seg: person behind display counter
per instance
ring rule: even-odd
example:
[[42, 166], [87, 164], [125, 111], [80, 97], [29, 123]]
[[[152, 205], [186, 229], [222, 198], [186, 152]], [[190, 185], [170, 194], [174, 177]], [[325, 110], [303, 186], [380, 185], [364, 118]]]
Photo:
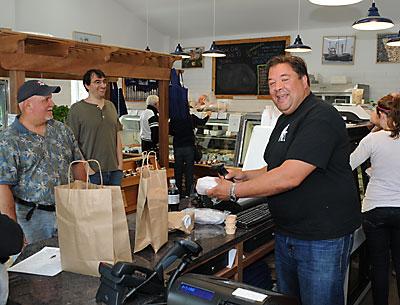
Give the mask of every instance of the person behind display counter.
[[298, 297], [303, 305], [343, 305], [345, 300], [344, 293], [344, 282], [353, 241], [353, 233], [361, 225], [361, 215], [357, 190], [349, 162], [349, 141], [344, 121], [336, 109], [311, 93], [306, 64], [299, 56], [279, 56], [271, 59], [267, 65], [269, 90], [273, 101], [282, 114], [278, 119], [265, 150], [264, 157], [267, 166], [260, 169], [247, 171], [230, 170], [225, 179], [219, 178], [218, 185], [208, 191], [208, 195], [223, 200], [230, 199], [234, 201], [241, 197], [268, 197], [269, 207], [275, 223], [275, 260], [278, 292]]
[[[83, 159], [76, 140], [72, 131], [69, 127], [58, 121], [53, 120], [52, 110], [54, 105], [52, 94], [60, 92], [61, 88], [57, 86], [49, 86], [39, 80], [31, 80], [26, 82], [19, 88], [17, 96], [18, 104], [21, 113], [9, 127], [0, 133], [0, 211], [16, 221], [21, 225], [27, 242], [31, 243], [52, 237], [56, 232], [55, 205], [54, 186], [68, 184], [68, 169], [71, 162]], [[86, 181], [86, 173], [83, 163], [71, 165], [74, 178]]]
[[[174, 161], [174, 174], [177, 186], [182, 197], [186, 197], [189, 196], [192, 189], [194, 169], [195, 147], [195, 137], [194, 129], [200, 126], [204, 126], [208, 120], [211, 114], [211, 111], [207, 111], [205, 117], [201, 119], [194, 114], [190, 114], [188, 109], [186, 117], [180, 118], [171, 116], [169, 127], [170, 127], [170, 133], [173, 137]], [[182, 177], [185, 172], [185, 187], [183, 190]]]
[[141, 145], [142, 151], [158, 151], [159, 133], [159, 117], [158, 113], [159, 101], [159, 97], [156, 95], [149, 95], [146, 100], [147, 109], [142, 112], [140, 119], [140, 131]]
[[369, 170], [370, 179], [368, 183], [362, 205], [363, 227], [366, 237], [369, 258], [372, 269], [372, 275], [371, 279], [373, 300], [375, 305], [388, 305], [390, 257], [391, 255], [396, 275], [398, 296], [400, 300], [400, 162], [399, 158], [400, 152], [400, 95], [392, 93], [383, 97], [379, 100], [375, 111], [371, 112], [371, 121], [379, 130], [372, 132], [362, 139], [350, 158], [351, 167], [355, 169], [369, 158], [372, 166]]

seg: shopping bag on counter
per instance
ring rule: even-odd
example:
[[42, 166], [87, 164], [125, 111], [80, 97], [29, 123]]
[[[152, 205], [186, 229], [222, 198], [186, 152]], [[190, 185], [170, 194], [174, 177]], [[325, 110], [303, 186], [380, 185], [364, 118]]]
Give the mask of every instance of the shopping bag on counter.
[[[158, 165], [156, 154], [154, 151], [143, 155], [142, 166], [140, 169], [140, 180], [138, 192], [136, 218], [135, 240], [134, 253], [140, 251], [149, 245], [151, 245], [155, 253], [168, 241], [168, 194], [166, 169], [160, 169]], [[150, 157], [153, 153], [155, 157], [154, 167], [149, 164]]]
[[[71, 165], [75, 163], [84, 162], [88, 168], [88, 161], [74, 161], [69, 165], [68, 184], [55, 187], [56, 212], [58, 228], [58, 236], [61, 258], [62, 270], [88, 275], [99, 276], [98, 269], [99, 262], [107, 262], [113, 264], [117, 261], [132, 261], [131, 249], [127, 221], [120, 186], [108, 186], [98, 185], [89, 183], [88, 178], [86, 182], [77, 180], [71, 183], [70, 178]], [[97, 162], [101, 173], [100, 164], [95, 160], [87, 160]]]

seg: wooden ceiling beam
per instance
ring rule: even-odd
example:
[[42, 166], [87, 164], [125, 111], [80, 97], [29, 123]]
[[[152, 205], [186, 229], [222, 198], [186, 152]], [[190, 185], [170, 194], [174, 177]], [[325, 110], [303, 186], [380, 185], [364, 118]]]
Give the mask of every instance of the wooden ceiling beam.
[[26, 34], [22, 34], [9, 35], [0, 37], [0, 52], [11, 53], [16, 53], [19, 47], [19, 42], [25, 40], [27, 36]]
[[25, 46], [25, 53], [51, 56], [62, 57], [67, 57], [69, 54], [69, 49], [75, 45], [73, 42], [50, 43], [34, 44], [30, 44], [30, 43], [26, 41]]
[[0, 53], [0, 67], [5, 70], [26, 71], [35, 72], [67, 74], [82, 76], [88, 69], [95, 68], [103, 70], [107, 76], [116, 77], [126, 77], [161, 80], [169, 80], [170, 75], [170, 67], [142, 66], [134, 66], [130, 64], [100, 61], [97, 57], [98, 56], [81, 58], [71, 56], [64, 58], [50, 56], [31, 54], [18, 54]]

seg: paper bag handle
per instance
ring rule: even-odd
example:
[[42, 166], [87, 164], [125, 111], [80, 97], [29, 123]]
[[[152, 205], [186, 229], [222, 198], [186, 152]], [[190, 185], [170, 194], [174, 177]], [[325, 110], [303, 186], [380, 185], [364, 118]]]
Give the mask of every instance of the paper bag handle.
[[147, 165], [149, 165], [149, 158], [151, 154], [154, 154], [155, 162], [155, 169], [158, 170], [159, 170], [157, 158], [157, 155], [155, 151], [149, 151], [147, 155]]
[[101, 166], [99, 162], [97, 160], [93, 159], [88, 159], [90, 160], [77, 160], [73, 161], [69, 164], [68, 171], [68, 185], [70, 185], [71, 175], [71, 167], [73, 164], [80, 163], [85, 163], [86, 167], [86, 188], [88, 188], [89, 178], [89, 162], [93, 162], [97, 163], [99, 169], [101, 186], [103, 186], [103, 179], [102, 175]]

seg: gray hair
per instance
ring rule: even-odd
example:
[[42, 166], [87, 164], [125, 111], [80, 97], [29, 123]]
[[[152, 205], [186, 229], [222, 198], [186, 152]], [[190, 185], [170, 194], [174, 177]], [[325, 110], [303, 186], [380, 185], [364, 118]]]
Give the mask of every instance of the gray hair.
[[156, 95], [149, 95], [146, 100], [146, 105], [156, 106], [156, 105], [159, 101], [159, 97]]

